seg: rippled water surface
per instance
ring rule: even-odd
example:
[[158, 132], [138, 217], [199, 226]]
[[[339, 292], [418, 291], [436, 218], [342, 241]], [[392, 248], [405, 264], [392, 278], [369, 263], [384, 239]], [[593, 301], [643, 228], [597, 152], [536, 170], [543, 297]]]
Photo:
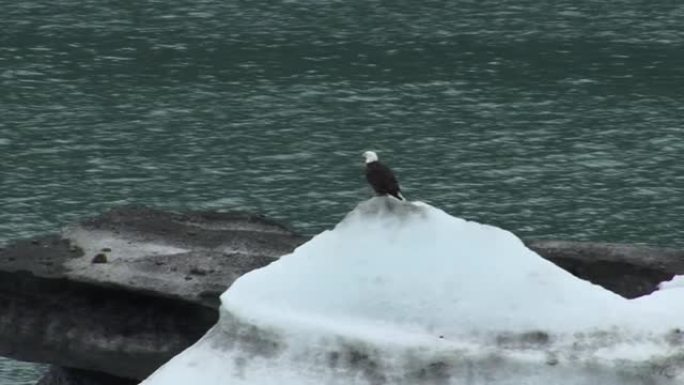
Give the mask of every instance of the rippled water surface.
[[34, 385], [39, 377], [44, 371], [44, 368], [32, 364], [14, 361], [0, 357], [0, 384], [23, 385]]
[[[246, 210], [264, 213], [289, 222], [302, 232], [314, 233], [331, 226], [369, 193], [362, 175], [361, 152], [373, 148], [396, 170], [408, 198], [425, 200], [456, 215], [505, 227], [524, 237], [643, 243], [684, 247], [681, 229], [684, 224], [684, 5], [672, 2], [562, 0], [551, 3], [525, 0], [467, 1], [292, 0], [251, 2], [235, 1], [27, 1], [3, 4], [0, 39], [0, 242], [53, 230], [70, 221], [123, 203], [139, 203], [174, 209]], [[27, 383], [24, 366], [0, 360], [0, 385]]]

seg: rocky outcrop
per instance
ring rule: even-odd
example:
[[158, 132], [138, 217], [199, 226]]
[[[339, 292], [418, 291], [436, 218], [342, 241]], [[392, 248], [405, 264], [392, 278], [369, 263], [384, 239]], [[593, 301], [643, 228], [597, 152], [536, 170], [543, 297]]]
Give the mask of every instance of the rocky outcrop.
[[[53, 368], [42, 383], [67, 378], [73, 383], [95, 378], [103, 385], [110, 379], [141, 379], [202, 336], [216, 321], [219, 296], [236, 278], [253, 269], [266, 265], [307, 240], [285, 227], [261, 216], [239, 213], [172, 213], [140, 207], [123, 207], [67, 228], [61, 233], [14, 242], [0, 250], [0, 355], [76, 369]], [[670, 279], [674, 274], [684, 274], [684, 252], [678, 250], [626, 245], [549, 241], [531, 241], [526, 244], [541, 255], [576, 275], [630, 298], [653, 292], [659, 282]], [[98, 372], [116, 377], [97, 377]]]
[[658, 283], [672, 279], [674, 275], [684, 274], [684, 250], [634, 245], [588, 242], [546, 241], [529, 241], [526, 245], [539, 254], [578, 277], [590, 281], [627, 298], [634, 298], [651, 293], [656, 290]]
[[248, 271], [260, 267], [289, 252], [306, 239], [278, 224], [259, 216], [247, 214], [196, 213], [178, 214], [137, 207], [124, 207], [67, 228], [62, 234], [45, 236], [13, 243], [0, 252], [0, 355], [18, 359], [106, 373], [125, 378], [141, 379], [198, 338], [217, 320], [218, 296], [238, 277]]

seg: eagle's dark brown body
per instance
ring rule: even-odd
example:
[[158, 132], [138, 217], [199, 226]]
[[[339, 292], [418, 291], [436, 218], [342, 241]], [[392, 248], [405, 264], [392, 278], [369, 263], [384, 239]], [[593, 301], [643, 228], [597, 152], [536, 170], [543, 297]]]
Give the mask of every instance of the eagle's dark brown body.
[[391, 195], [402, 201], [403, 199], [398, 182], [393, 172], [389, 168], [378, 161], [373, 161], [366, 164], [366, 178], [368, 182], [373, 188], [377, 195]]

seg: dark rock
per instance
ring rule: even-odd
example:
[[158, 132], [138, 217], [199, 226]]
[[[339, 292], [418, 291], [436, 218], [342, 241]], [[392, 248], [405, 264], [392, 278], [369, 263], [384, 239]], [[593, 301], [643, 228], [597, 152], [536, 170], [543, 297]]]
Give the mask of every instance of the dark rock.
[[53, 366], [39, 381], [36, 385], [135, 385], [140, 381], [133, 379], [128, 379], [101, 373], [70, 368], [66, 368]]
[[578, 277], [590, 281], [627, 298], [634, 298], [648, 294], [656, 290], [658, 283], [672, 279], [674, 275], [684, 274], [684, 251], [676, 249], [634, 245], [587, 242], [545, 241], [531, 241], [526, 244], [532, 250]]
[[95, 255], [91, 261], [93, 263], [97, 263], [95, 264], [102, 263], [107, 263], [107, 256], [103, 253], [99, 253]]
[[[201, 337], [217, 320], [218, 296], [238, 277], [251, 270], [265, 265], [307, 240], [281, 225], [258, 216], [236, 213], [196, 213], [180, 214], [136, 207], [123, 207], [64, 229], [61, 235], [50, 235], [8, 244], [0, 255], [0, 355], [26, 361], [39, 362], [139, 379], [144, 378], [159, 366]], [[91, 257], [105, 248], [109, 248], [106, 264], [92, 264]], [[187, 276], [193, 270], [204, 274]]]

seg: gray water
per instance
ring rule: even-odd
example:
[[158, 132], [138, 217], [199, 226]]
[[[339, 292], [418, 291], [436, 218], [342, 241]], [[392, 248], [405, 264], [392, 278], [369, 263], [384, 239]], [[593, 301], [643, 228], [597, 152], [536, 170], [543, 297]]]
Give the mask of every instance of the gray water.
[[[292, 224], [299, 231], [312, 234], [333, 225], [360, 200], [370, 195], [362, 175], [361, 151], [373, 149], [396, 171], [407, 198], [429, 202], [455, 215], [504, 227], [524, 238], [553, 238], [684, 246], [680, 231], [684, 222], [684, 5], [673, 2], [560, 0], [553, 2], [519, 0], [473, 1], [286, 0], [261, 2], [176, 0], [135, 2], [79, 0], [54, 2], [31, 0], [0, 4], [0, 242], [54, 230], [69, 221], [129, 202], [174, 209], [241, 210], [260, 212]], [[27, 383], [25, 366], [0, 359], [0, 385]]]

